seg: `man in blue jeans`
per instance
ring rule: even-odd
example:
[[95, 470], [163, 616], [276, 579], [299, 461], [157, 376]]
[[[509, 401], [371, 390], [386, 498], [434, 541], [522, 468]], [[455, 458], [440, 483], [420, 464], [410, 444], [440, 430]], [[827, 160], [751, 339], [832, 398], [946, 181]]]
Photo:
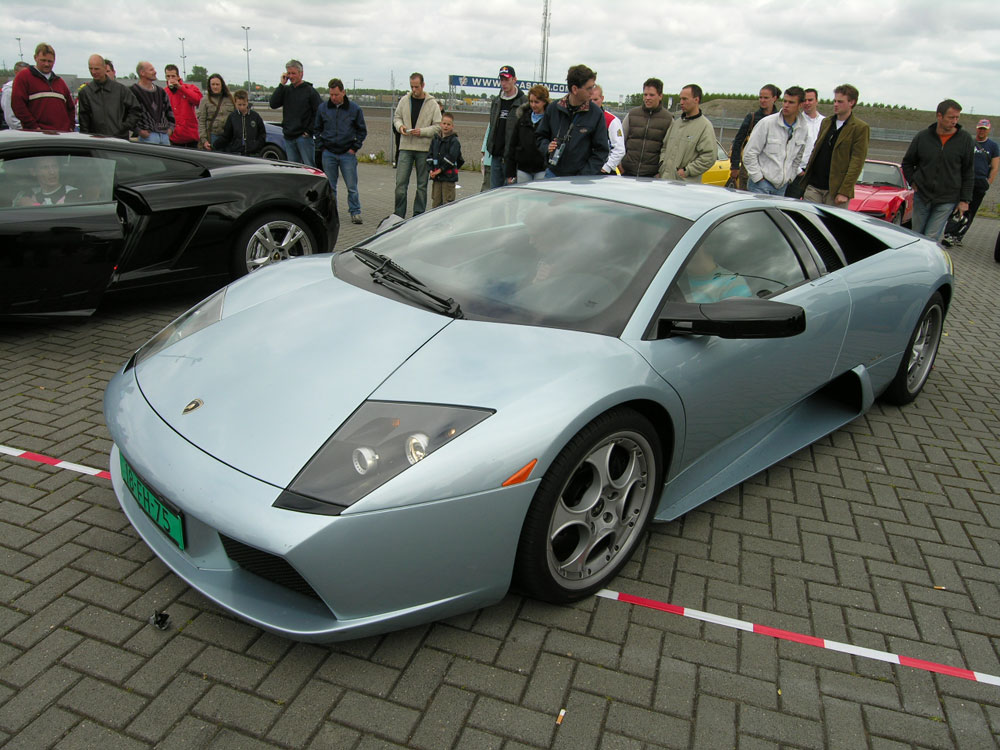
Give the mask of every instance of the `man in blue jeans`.
[[362, 224], [358, 184], [357, 159], [356, 155], [368, 134], [362, 109], [347, 97], [343, 82], [336, 77], [329, 81], [329, 100], [318, 108], [313, 127], [316, 145], [322, 151], [322, 165], [333, 189], [335, 203], [337, 194], [338, 169], [343, 176], [348, 192], [348, 206], [352, 223]]
[[954, 100], [946, 99], [937, 106], [936, 114], [937, 122], [918, 132], [912, 141], [902, 161], [904, 175], [915, 191], [912, 229], [934, 240], [940, 240], [948, 220], [957, 207], [959, 215], [968, 212], [974, 185], [974, 142], [972, 136], [959, 125], [961, 106]]
[[315, 151], [312, 130], [317, 111], [321, 103], [319, 95], [310, 83], [303, 80], [303, 67], [301, 62], [293, 59], [286, 62], [286, 70], [281, 76], [281, 84], [276, 87], [270, 98], [269, 105], [271, 109], [282, 109], [282, 120], [281, 125], [285, 142], [285, 149], [288, 160], [298, 162], [310, 166], [315, 166]]
[[394, 214], [405, 218], [408, 188], [412, 171], [416, 171], [416, 187], [413, 205], [413, 216], [423, 213], [426, 208], [427, 184], [430, 170], [426, 158], [432, 139], [440, 132], [441, 110], [436, 99], [425, 91], [424, 76], [417, 71], [409, 77], [410, 92], [400, 100], [394, 112], [393, 129], [401, 135], [397, 161], [394, 202]]

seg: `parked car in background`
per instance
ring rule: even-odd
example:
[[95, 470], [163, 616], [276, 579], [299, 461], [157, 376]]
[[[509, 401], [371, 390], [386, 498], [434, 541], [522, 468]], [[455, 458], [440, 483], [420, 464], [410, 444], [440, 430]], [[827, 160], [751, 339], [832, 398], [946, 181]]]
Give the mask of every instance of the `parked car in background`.
[[45, 132], [0, 131], [0, 315], [51, 313], [91, 313], [106, 292], [203, 279], [226, 281], [287, 258], [333, 250], [340, 226], [328, 181], [322, 171], [300, 165], [268, 163], [260, 159], [201, 151], [145, 145], [106, 137]]
[[297, 259], [239, 280], [181, 316], [141, 348], [111, 380], [104, 399], [114, 491], [129, 520], [154, 553], [182, 579], [219, 605], [261, 628], [298, 640], [327, 641], [364, 636], [451, 616], [501, 600], [511, 585], [539, 599], [565, 604], [606, 587], [641, 543], [648, 522], [673, 520], [862, 415], [880, 398], [899, 405], [915, 400], [931, 374], [953, 288], [950, 258], [936, 243], [878, 220], [836, 208], [674, 182], [573, 178], [533, 182], [480, 194], [415, 217], [334, 256]]
[[265, 159], [283, 161], [287, 160], [287, 155], [285, 147], [285, 141], [280, 124], [271, 122], [265, 121], [266, 143], [260, 153], [260, 157]]
[[717, 186], [725, 187], [730, 178], [730, 159], [728, 153], [722, 145], [717, 140], [717, 162], [702, 175], [702, 183]]
[[848, 204], [850, 210], [877, 217], [898, 225], [909, 226], [911, 222], [914, 198], [914, 192], [904, 176], [901, 165], [893, 162], [874, 160], [866, 160], [859, 178], [855, 186], [855, 194]]

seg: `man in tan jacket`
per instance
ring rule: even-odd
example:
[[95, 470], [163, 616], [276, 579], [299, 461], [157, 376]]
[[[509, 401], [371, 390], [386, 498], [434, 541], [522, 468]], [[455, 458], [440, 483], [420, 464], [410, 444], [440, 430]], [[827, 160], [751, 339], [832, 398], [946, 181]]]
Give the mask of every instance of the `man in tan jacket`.
[[681, 90], [679, 98], [682, 115], [680, 119], [675, 119], [667, 132], [661, 149], [659, 177], [664, 179], [700, 182], [704, 172], [714, 165], [717, 155], [717, 145], [712, 124], [700, 111], [701, 87], [695, 84], [690, 84]]
[[413, 216], [422, 213], [426, 210], [427, 187], [429, 172], [426, 156], [432, 140], [440, 131], [441, 111], [435, 98], [424, 91], [424, 76], [420, 73], [413, 73], [409, 80], [411, 92], [402, 98], [396, 108], [393, 119], [394, 129], [401, 135], [396, 169], [395, 202], [394, 213], [405, 219], [408, 187], [411, 173], [415, 168], [417, 182], [413, 206]]

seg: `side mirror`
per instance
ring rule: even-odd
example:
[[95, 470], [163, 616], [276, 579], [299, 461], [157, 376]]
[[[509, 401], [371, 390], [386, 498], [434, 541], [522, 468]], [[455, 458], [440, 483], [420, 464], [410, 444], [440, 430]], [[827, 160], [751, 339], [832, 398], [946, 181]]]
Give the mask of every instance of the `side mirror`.
[[790, 337], [806, 331], [805, 311], [798, 306], [780, 302], [755, 298], [734, 297], [719, 302], [702, 304], [677, 302], [667, 302], [660, 311], [655, 338], [660, 339], [676, 335], [691, 334], [708, 335], [731, 339], [772, 338]]

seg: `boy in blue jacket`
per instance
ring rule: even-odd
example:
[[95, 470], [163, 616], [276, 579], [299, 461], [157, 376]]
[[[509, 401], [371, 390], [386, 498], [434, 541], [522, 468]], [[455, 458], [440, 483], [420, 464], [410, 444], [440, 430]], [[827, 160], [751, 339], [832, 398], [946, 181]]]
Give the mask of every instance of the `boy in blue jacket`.
[[433, 138], [428, 154], [427, 161], [430, 168], [429, 176], [433, 182], [432, 189], [432, 209], [444, 203], [454, 202], [456, 198], [456, 185], [458, 181], [458, 172], [464, 163], [461, 153], [461, 148], [458, 136], [454, 131], [454, 121], [451, 113], [443, 113], [440, 125], [441, 132]]

